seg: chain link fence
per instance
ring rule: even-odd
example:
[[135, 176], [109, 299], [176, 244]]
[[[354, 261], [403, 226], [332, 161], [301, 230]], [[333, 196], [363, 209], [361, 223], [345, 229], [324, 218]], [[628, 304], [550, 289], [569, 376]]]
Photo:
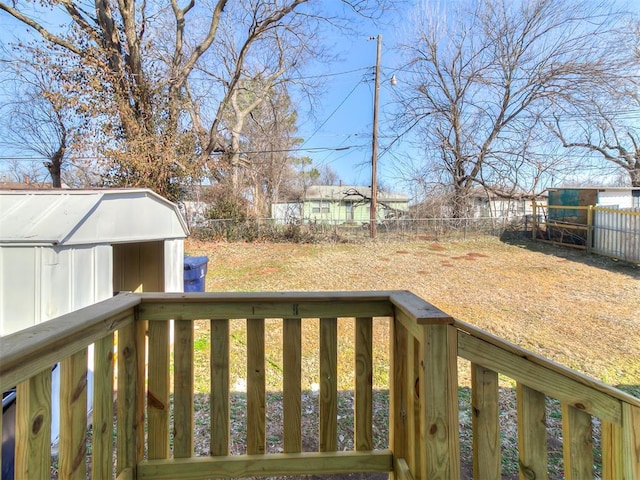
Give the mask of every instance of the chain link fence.
[[[245, 241], [275, 241], [305, 243], [311, 243], [331, 241], [339, 242], [364, 241], [370, 238], [370, 223], [358, 223], [302, 221], [278, 222], [272, 219], [260, 218], [253, 218], [244, 220], [226, 219], [206, 220], [196, 227], [191, 228], [193, 237], [203, 240]], [[399, 241], [422, 240], [432, 241], [459, 240], [488, 235], [494, 236], [523, 235], [531, 229], [531, 219], [525, 216], [505, 218], [484, 217], [466, 218], [402, 218], [386, 220], [377, 224], [377, 240]]]

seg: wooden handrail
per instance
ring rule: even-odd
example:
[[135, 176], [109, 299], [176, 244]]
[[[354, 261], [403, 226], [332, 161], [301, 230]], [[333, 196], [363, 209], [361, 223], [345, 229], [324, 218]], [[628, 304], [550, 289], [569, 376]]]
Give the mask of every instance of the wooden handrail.
[[[95, 343], [94, 401], [92, 447], [92, 478], [104, 478], [112, 475], [113, 435], [113, 402], [117, 403], [116, 477], [121, 478], [201, 478], [314, 473], [340, 473], [394, 471], [398, 479], [460, 478], [457, 362], [459, 357], [471, 361], [474, 473], [476, 478], [498, 478], [501, 474], [498, 373], [516, 380], [520, 466], [524, 475], [544, 475], [547, 470], [545, 404], [548, 397], [562, 402], [565, 468], [570, 478], [585, 478], [593, 473], [592, 416], [602, 420], [602, 475], [605, 480], [640, 478], [640, 400], [447, 315], [406, 290], [374, 292], [126, 294], [0, 339], [0, 384], [3, 390], [18, 384], [18, 466], [20, 474], [35, 478], [48, 478], [48, 424], [51, 420], [50, 365], [62, 361], [61, 413], [66, 421], [60, 436], [60, 474], [69, 478], [84, 478], [86, 368], [88, 344]], [[193, 457], [193, 321], [197, 319], [209, 319], [211, 330], [211, 398], [210, 457]], [[247, 455], [229, 455], [229, 354], [230, 318], [247, 320]], [[283, 322], [283, 358], [283, 454], [265, 454], [265, 318]], [[353, 452], [336, 452], [337, 383], [336, 378], [337, 318], [354, 317], [355, 423]], [[302, 452], [301, 415], [301, 324], [308, 319], [318, 319], [320, 374], [319, 452]], [[389, 449], [373, 452], [372, 429], [372, 323], [374, 316], [391, 318]], [[114, 393], [114, 333], [117, 337], [117, 397]], [[169, 319], [174, 321], [173, 347], [170, 338]]]
[[5, 391], [65, 358], [81, 350], [94, 342], [134, 321], [134, 307], [140, 304], [140, 299], [136, 294], [124, 293], [109, 299], [62, 316], [52, 321], [47, 321], [6, 336], [0, 337], [0, 391]]

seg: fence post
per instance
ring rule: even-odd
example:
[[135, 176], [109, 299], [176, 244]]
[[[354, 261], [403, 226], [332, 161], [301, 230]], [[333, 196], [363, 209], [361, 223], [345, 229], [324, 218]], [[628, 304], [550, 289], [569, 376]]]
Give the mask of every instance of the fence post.
[[591, 253], [593, 245], [593, 240], [594, 218], [594, 206], [589, 204], [587, 212], [587, 228], [586, 251], [587, 253]]

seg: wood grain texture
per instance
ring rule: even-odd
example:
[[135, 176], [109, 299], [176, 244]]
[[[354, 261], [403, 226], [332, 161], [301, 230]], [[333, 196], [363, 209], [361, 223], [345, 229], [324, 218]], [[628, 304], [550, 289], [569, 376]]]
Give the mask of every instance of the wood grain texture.
[[548, 396], [570, 404], [590, 414], [612, 423], [621, 424], [621, 405], [619, 400], [591, 386], [564, 375], [560, 372], [542, 365], [476, 337], [460, 332], [458, 336], [458, 343], [460, 356], [474, 363], [503, 374]]
[[43, 322], [10, 335], [0, 337], [0, 390], [5, 391], [26, 380], [31, 376], [51, 367], [62, 359], [79, 351], [105, 336], [134, 321], [134, 307], [140, 303], [140, 299], [133, 294], [120, 294], [107, 300], [56, 318], [55, 322]]
[[320, 384], [319, 407], [319, 448], [321, 452], [335, 451], [337, 447], [337, 318], [320, 318]]
[[[535, 353], [509, 342], [469, 324], [456, 319], [454, 324], [460, 331], [460, 337], [465, 334], [494, 346], [507, 353], [519, 358], [531, 364], [555, 373], [568, 380], [570, 384], [577, 383], [591, 390], [603, 393], [612, 400], [618, 399], [640, 409], [640, 399], [591, 377], [547, 359]], [[608, 414], [613, 415], [618, 419], [612, 421], [619, 424], [619, 408], [613, 408], [614, 412]], [[546, 394], [555, 398], [561, 399], [553, 394]], [[463, 356], [464, 352], [460, 350], [460, 355]], [[499, 370], [495, 370], [501, 373], [506, 373]], [[610, 405], [616, 404], [614, 400]], [[591, 412], [594, 417], [598, 415]], [[522, 365], [519, 361], [517, 365]]]
[[518, 426], [518, 438], [520, 479], [526, 479], [530, 478], [543, 479], [548, 478], [547, 448], [547, 437], [545, 403], [545, 395], [525, 385], [518, 383], [516, 388], [517, 392]]
[[[117, 476], [126, 469], [135, 468], [139, 455], [138, 442], [141, 430], [144, 435], [144, 417], [139, 414], [143, 397], [138, 384], [145, 376], [140, 377], [139, 360], [139, 354], [144, 360], [144, 332], [140, 333], [144, 323], [139, 321], [123, 328], [118, 331], [118, 348], [117, 363], [118, 367], [117, 384], [117, 413], [116, 472]], [[143, 352], [138, 352], [139, 345], [142, 345]]]
[[623, 418], [622, 429], [622, 456], [624, 461], [622, 474], [624, 480], [640, 479], [640, 408], [623, 402], [622, 409]]
[[92, 450], [91, 473], [93, 479], [111, 478], [113, 457], [113, 440], [114, 366], [113, 350], [114, 346], [114, 335], [110, 334], [94, 344], [94, 366], [93, 379], [94, 383], [93, 396], [93, 408], [92, 419], [93, 423], [92, 436]]
[[373, 367], [372, 344], [373, 326], [371, 317], [357, 317], [355, 324], [355, 439], [355, 450], [373, 450], [373, 396], [372, 385]]
[[498, 373], [480, 366], [471, 364], [471, 371], [472, 394], [471, 403], [473, 436], [472, 441], [474, 478], [496, 479], [501, 478], [501, 451], [499, 421]]
[[169, 395], [170, 391], [169, 358], [169, 321], [149, 321], [148, 340], [148, 378], [147, 401], [147, 421], [148, 435], [147, 446], [149, 459], [158, 459], [169, 458], [169, 418], [170, 414]]
[[602, 480], [617, 480], [623, 477], [623, 468], [622, 427], [608, 422], [602, 422], [601, 427], [602, 466]]
[[137, 469], [137, 480], [192, 480], [208, 478], [225, 478], [268, 477], [288, 475], [305, 475], [311, 472], [315, 475], [380, 472], [391, 472], [393, 468], [393, 456], [389, 450], [371, 452], [306, 452], [294, 454], [238, 455], [222, 457], [199, 457], [188, 459], [172, 459], [141, 462]]
[[593, 436], [591, 419], [590, 415], [570, 405], [563, 403], [562, 408], [563, 455], [564, 459], [565, 480], [580, 480], [593, 477]]
[[52, 416], [51, 405], [51, 367], [33, 376], [28, 380], [17, 386], [16, 409], [16, 443], [14, 473], [16, 479], [44, 480], [50, 478], [50, 464], [51, 420]]
[[83, 350], [63, 360], [60, 364], [60, 410], [59, 473], [62, 478], [73, 480], [85, 480], [86, 474], [87, 399], [87, 349]]
[[174, 358], [174, 443], [173, 452], [175, 458], [188, 458], [193, 454], [194, 442], [193, 438], [194, 396], [194, 346], [193, 321], [175, 321]]
[[419, 382], [421, 436], [425, 439], [424, 451], [421, 463], [422, 479], [436, 478], [455, 479], [460, 478], [460, 456], [459, 449], [457, 376], [456, 329], [446, 324], [424, 325], [424, 335], [420, 344], [421, 374]]
[[409, 400], [410, 390], [406, 381], [407, 371], [407, 351], [408, 331], [400, 321], [393, 319], [390, 323], [390, 394], [389, 417], [389, 444], [396, 457], [405, 458], [408, 454], [407, 448], [408, 432], [407, 411], [409, 407]]
[[230, 418], [229, 393], [229, 320], [211, 320], [211, 348], [210, 352], [211, 372], [210, 392], [211, 414], [211, 443], [210, 452], [212, 456], [224, 456], [229, 454]]
[[266, 449], [265, 432], [265, 418], [266, 404], [265, 381], [265, 326], [264, 319], [247, 319], [247, 454], [264, 454]]
[[301, 320], [297, 318], [283, 319], [283, 418], [284, 436], [283, 441], [285, 453], [301, 453], [302, 446], [301, 415]]

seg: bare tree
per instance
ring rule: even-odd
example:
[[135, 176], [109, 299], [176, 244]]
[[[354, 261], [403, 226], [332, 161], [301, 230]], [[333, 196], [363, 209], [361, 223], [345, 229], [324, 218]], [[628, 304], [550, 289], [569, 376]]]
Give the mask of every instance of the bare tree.
[[405, 110], [401, 121], [406, 124], [416, 124], [428, 166], [425, 170], [451, 188], [453, 216], [462, 217], [467, 213], [469, 193], [475, 185], [489, 189], [532, 191], [544, 174], [554, 167], [542, 153], [548, 137], [543, 121], [552, 102], [564, 102], [574, 90], [590, 88], [611, 70], [611, 57], [617, 57], [616, 45], [607, 41], [613, 35], [618, 18], [604, 2], [557, 0], [533, 0], [518, 2], [503, 0], [478, 0], [469, 11], [458, 5], [457, 9], [425, 11], [417, 22], [418, 30], [413, 42], [404, 48], [413, 77], [409, 81], [410, 87], [403, 99]]
[[[240, 0], [234, 3], [223, 0], [179, 2], [147, 2], [100, 0], [90, 3], [53, 0], [35, 5], [29, 2], [0, 2], [0, 10], [38, 33], [42, 41], [20, 43], [20, 48], [28, 49], [43, 60], [42, 66], [67, 80], [67, 94], [79, 101], [78, 109], [93, 119], [96, 128], [94, 136], [103, 141], [106, 179], [110, 184], [148, 186], [171, 198], [179, 197], [182, 183], [200, 175], [203, 167], [207, 167], [213, 177], [220, 175], [218, 160], [229, 151], [227, 132], [236, 128], [225, 124], [225, 116], [244, 79], [249, 78], [270, 44], [267, 40], [287, 36], [288, 40], [312, 44], [307, 27], [326, 19], [316, 7], [320, 0]], [[342, 1], [365, 15], [379, 6], [376, 0]], [[67, 22], [63, 28], [47, 28], [46, 17], [55, 15]], [[212, 86], [201, 86], [213, 71], [221, 81]], [[233, 48], [224, 48], [224, 38], [233, 38]], [[225, 36], [223, 29], [232, 27], [234, 36]], [[214, 64], [221, 65], [219, 70], [210, 69]], [[207, 96], [200, 95], [207, 88]]]
[[[640, 130], [637, 119], [640, 112], [640, 82], [637, 75], [640, 70], [640, 24], [636, 21], [635, 25], [631, 25], [621, 31], [617, 44], [624, 45], [628, 55], [617, 63], [616, 73], [599, 84], [593, 89], [573, 95], [571, 103], [557, 105], [553, 121], [549, 121], [547, 125], [565, 147], [577, 152], [593, 153], [604, 161], [601, 171], [606, 171], [606, 164], [614, 167], [614, 171], [623, 172], [632, 186], [640, 188]], [[628, 34], [635, 31], [635, 35]]]
[[69, 109], [60, 94], [59, 86], [55, 79], [49, 78], [31, 64], [25, 61], [6, 63], [7, 68], [13, 71], [13, 81], [5, 83], [5, 95], [8, 99], [3, 105], [2, 121], [5, 133], [1, 142], [5, 147], [21, 152], [21, 156], [35, 155], [43, 159], [42, 164], [47, 170], [54, 188], [62, 188], [62, 173], [68, 156], [67, 151], [74, 136], [75, 129], [69, 114]]

